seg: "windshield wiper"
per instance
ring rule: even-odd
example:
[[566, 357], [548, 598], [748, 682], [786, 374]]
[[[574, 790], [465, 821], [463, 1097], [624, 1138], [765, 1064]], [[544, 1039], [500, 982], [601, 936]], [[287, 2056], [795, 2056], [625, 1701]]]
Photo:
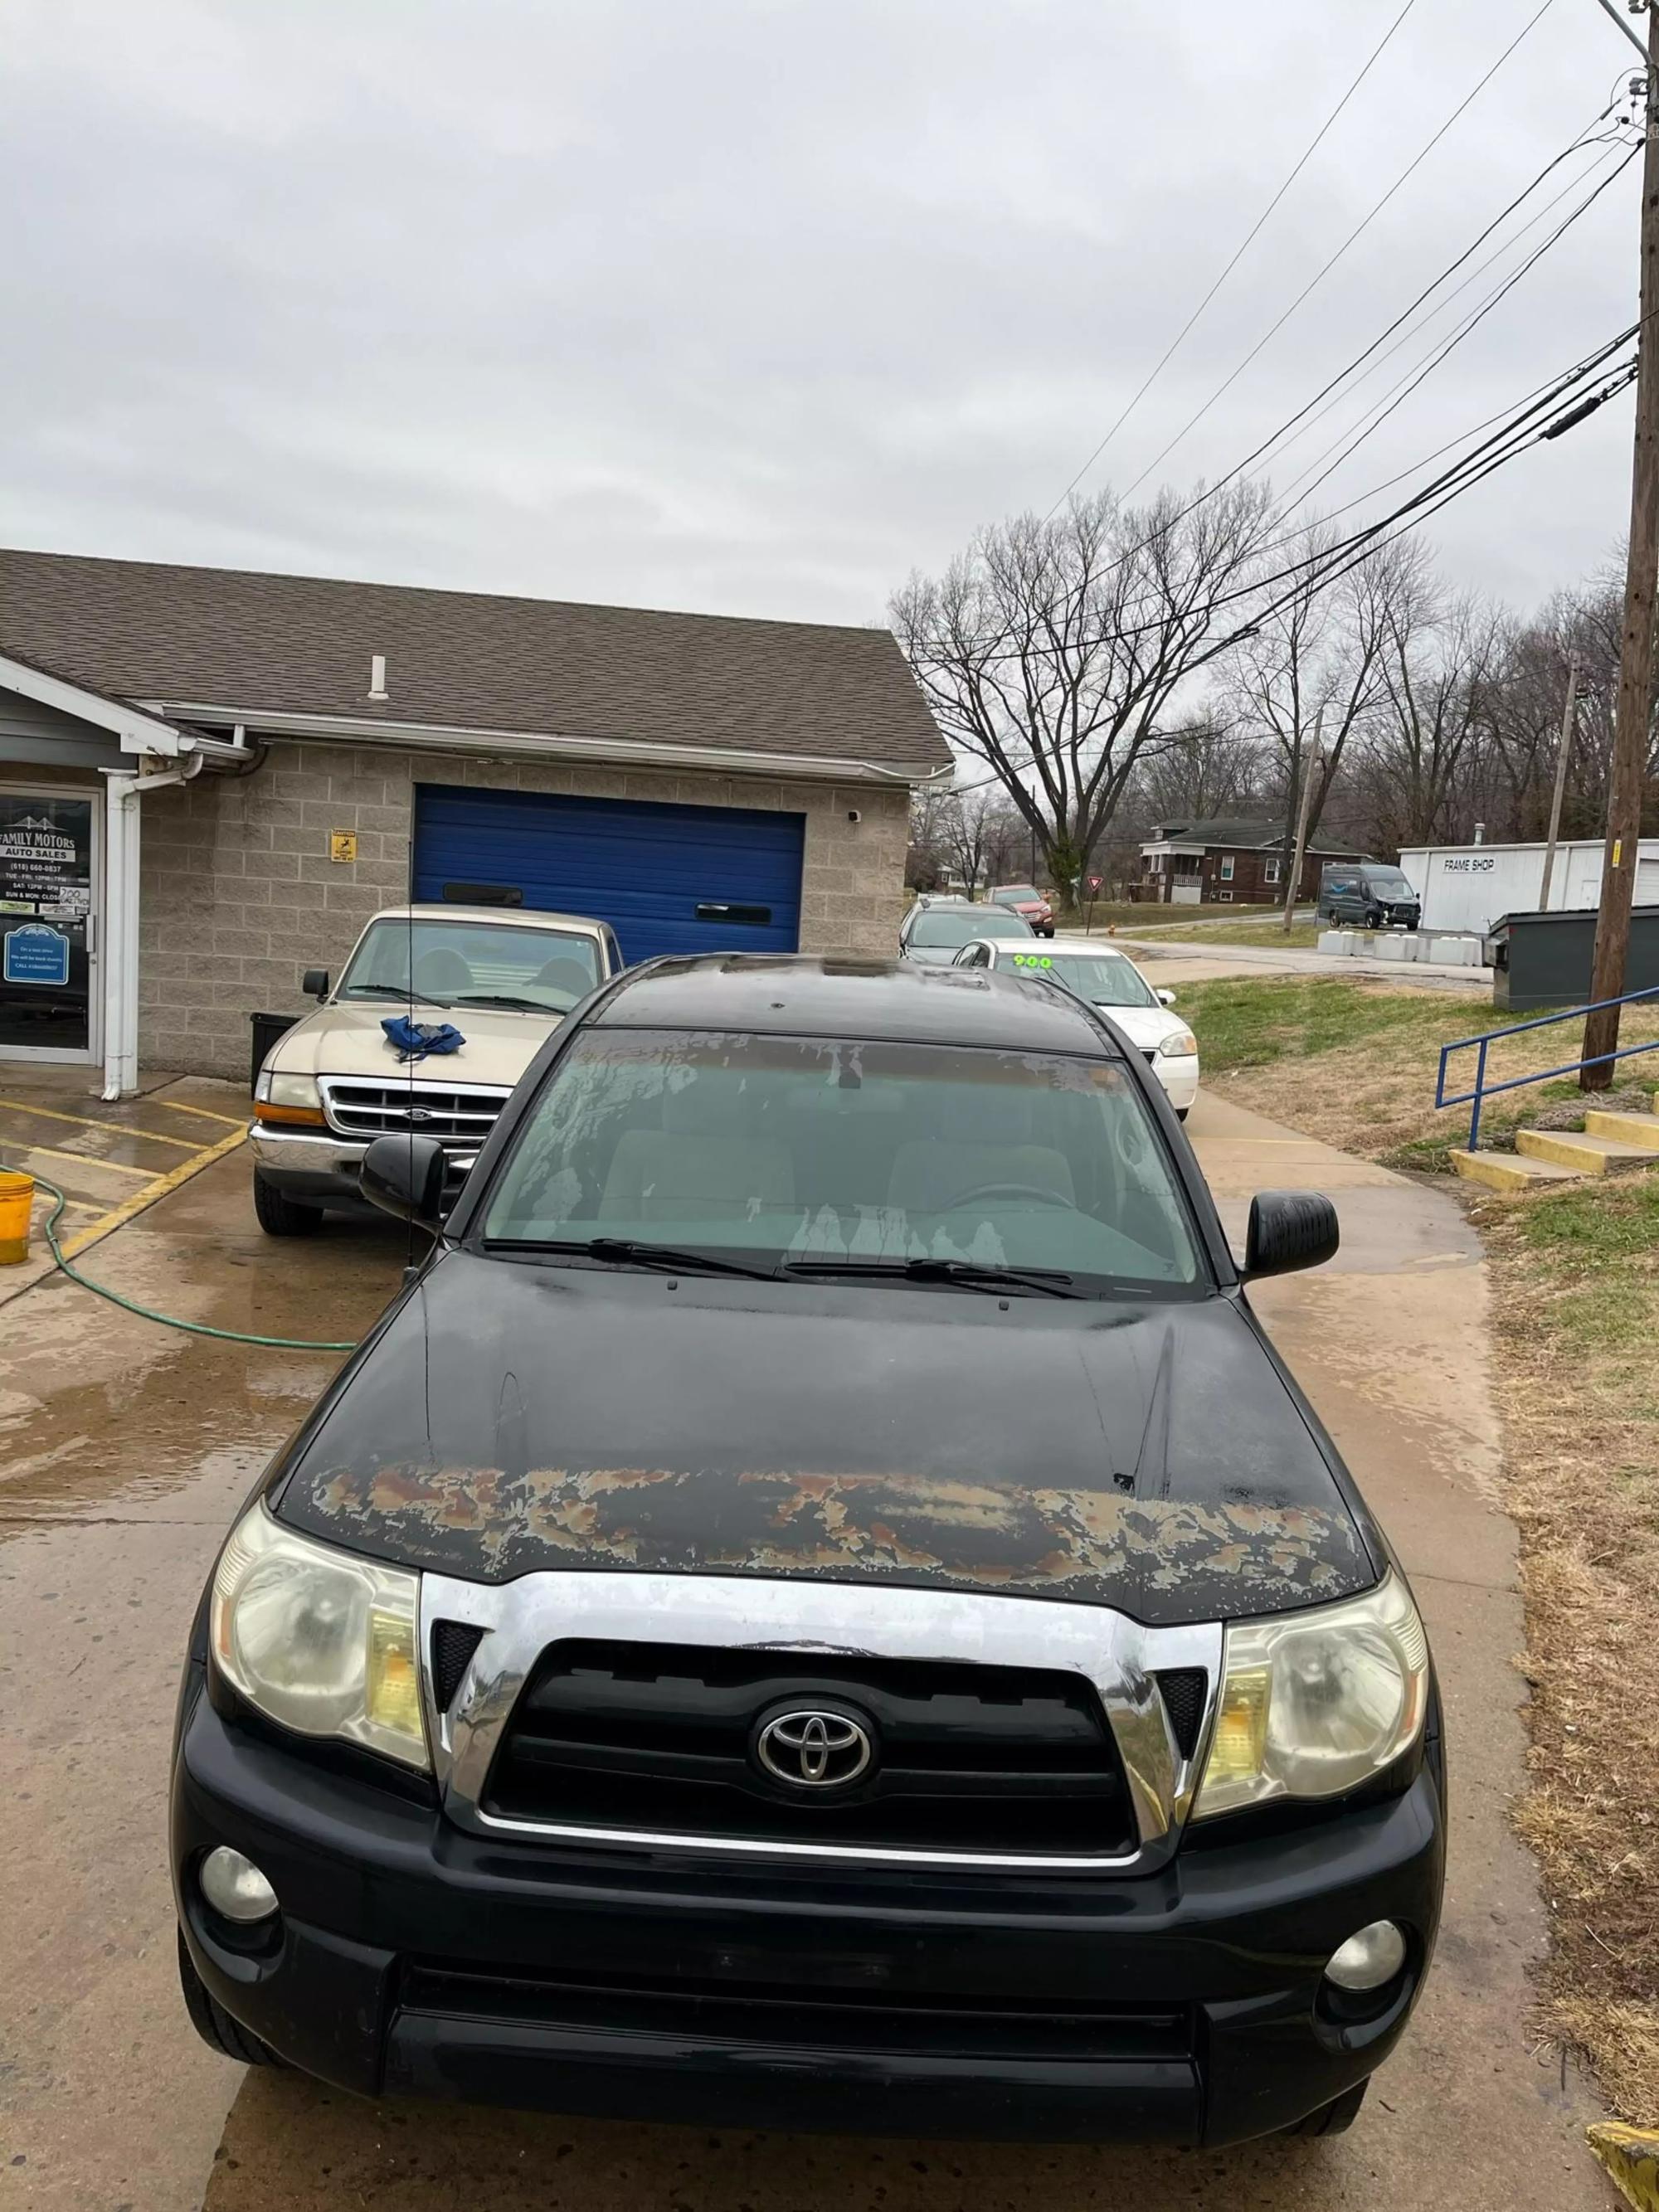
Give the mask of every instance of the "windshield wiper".
[[546, 1002], [507, 994], [469, 994], [459, 997], [454, 1003], [463, 1006], [489, 1006], [545, 1013], [562, 1012], [568, 1010], [550, 1006]]
[[775, 1269], [726, 1259], [708, 1252], [623, 1238], [601, 1237], [587, 1240], [485, 1237], [485, 1250], [571, 1254], [623, 1264], [632, 1264], [678, 1272], [732, 1275], [770, 1281], [776, 1279]]
[[368, 984], [354, 984], [343, 987], [341, 997], [373, 996], [401, 1001], [412, 1000], [447, 1009], [453, 1002], [449, 1000], [438, 998], [422, 991], [388, 986]]
[[959, 1260], [921, 1257], [901, 1261], [844, 1259], [786, 1261], [783, 1272], [791, 1275], [860, 1275], [925, 1282], [941, 1282], [994, 1293], [1015, 1289], [1068, 1298], [1085, 1295], [1073, 1289], [1073, 1276], [1062, 1271], [1030, 1267], [1006, 1267]]

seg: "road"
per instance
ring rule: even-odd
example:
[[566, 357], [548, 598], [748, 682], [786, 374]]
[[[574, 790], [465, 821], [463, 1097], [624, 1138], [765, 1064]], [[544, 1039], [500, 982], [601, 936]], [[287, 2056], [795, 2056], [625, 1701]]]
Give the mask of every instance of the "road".
[[[1455, 1775], [1449, 1912], [1427, 1998], [1352, 2134], [1328, 2143], [1276, 2142], [1218, 2155], [795, 2139], [359, 2102], [289, 2075], [244, 2075], [196, 2043], [177, 1998], [163, 1843], [167, 1750], [179, 1656], [191, 1607], [229, 1515], [333, 1367], [330, 1356], [236, 1347], [163, 1332], [52, 1280], [0, 1310], [0, 2206], [43, 2212], [304, 2212], [369, 2204], [380, 2212], [1172, 2212], [1213, 2192], [1233, 2212], [1438, 2212], [1449, 2201], [1602, 2212], [1613, 2202], [1581, 2147], [1594, 2102], [1555, 2052], [1532, 2048], [1526, 1974], [1545, 1937], [1531, 1866], [1506, 1826], [1505, 1804], [1522, 1780], [1521, 1684], [1510, 1661], [1523, 1642], [1512, 1528], [1492, 1503], [1498, 1443], [1487, 1389], [1486, 1279], [1478, 1249], [1451, 1200], [1206, 1097], [1189, 1127], [1231, 1226], [1254, 1188], [1309, 1182], [1337, 1195], [1345, 1247], [1334, 1268], [1261, 1286], [1258, 1305], [1390, 1528], [1424, 1603], [1444, 1683]], [[362, 1330], [395, 1284], [404, 1251], [395, 1231], [332, 1227], [319, 1239], [271, 1247], [252, 1224], [245, 1158], [231, 1155], [94, 1248], [102, 1279], [188, 1317], [270, 1334], [347, 1338]]]

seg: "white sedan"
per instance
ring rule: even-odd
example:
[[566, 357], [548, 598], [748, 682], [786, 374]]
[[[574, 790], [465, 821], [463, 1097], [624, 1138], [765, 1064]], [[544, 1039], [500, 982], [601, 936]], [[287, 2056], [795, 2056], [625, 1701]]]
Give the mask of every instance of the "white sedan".
[[953, 965], [998, 969], [1012, 974], [1036, 975], [1062, 983], [1103, 1010], [1142, 1053], [1163, 1085], [1178, 1117], [1184, 1121], [1199, 1091], [1200, 1066], [1197, 1041], [1186, 1024], [1169, 1011], [1174, 1001], [1174, 993], [1153, 988], [1127, 956], [1092, 937], [1058, 935], [1038, 945], [982, 937], [962, 946]]

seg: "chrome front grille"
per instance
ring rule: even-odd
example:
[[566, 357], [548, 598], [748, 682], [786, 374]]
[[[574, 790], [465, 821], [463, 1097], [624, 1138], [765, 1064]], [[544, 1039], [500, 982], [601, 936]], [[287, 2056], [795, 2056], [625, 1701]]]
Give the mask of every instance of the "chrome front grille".
[[416, 1133], [435, 1137], [451, 1151], [475, 1153], [489, 1135], [511, 1092], [507, 1087], [402, 1080], [389, 1076], [374, 1079], [320, 1078], [319, 1089], [328, 1125], [340, 1135], [366, 1140], [388, 1133]]
[[[1021, 1868], [1043, 1872], [1151, 1871], [1174, 1853], [1197, 1780], [1219, 1674], [1223, 1632], [1214, 1624], [1152, 1629], [1106, 1608], [975, 1592], [821, 1583], [805, 1578], [561, 1568], [488, 1585], [426, 1572], [421, 1583], [424, 1645], [460, 1626], [480, 1633], [447, 1705], [428, 1674], [424, 1690], [436, 1778], [447, 1819], [474, 1833], [560, 1847], [602, 1845], [824, 1862]], [[869, 1715], [878, 1734], [890, 1727], [909, 1798], [956, 1795], [961, 1817], [888, 1825], [878, 1796], [839, 1838], [807, 1805], [795, 1826], [741, 1782], [720, 1732], [738, 1710], [745, 1724], [775, 1704], [778, 1684], [792, 1699], [804, 1686]], [[968, 1774], [941, 1771], [939, 1691], [955, 1701], [944, 1720], [974, 1723]], [[1085, 1799], [1048, 1827], [1020, 1814], [1034, 1780], [1060, 1800]], [[711, 1802], [711, 1785], [726, 1780], [760, 1809], [758, 1822]], [[993, 1795], [1004, 1801], [994, 1823], [985, 1817]]]

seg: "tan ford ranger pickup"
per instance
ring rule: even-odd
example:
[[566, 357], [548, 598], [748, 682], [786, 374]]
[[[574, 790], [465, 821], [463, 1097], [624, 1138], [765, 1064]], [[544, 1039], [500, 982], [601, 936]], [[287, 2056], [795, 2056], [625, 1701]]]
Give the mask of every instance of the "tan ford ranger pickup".
[[[257, 1218], [268, 1234], [284, 1237], [315, 1231], [326, 1207], [364, 1211], [358, 1176], [365, 1149], [380, 1134], [414, 1131], [444, 1145], [453, 1187], [461, 1182], [521, 1073], [574, 1006], [624, 964], [613, 929], [594, 918], [515, 908], [419, 904], [382, 911], [367, 925], [335, 987], [325, 970], [307, 971], [303, 986], [319, 1007], [285, 1032], [267, 1054], [256, 1082], [251, 1138]], [[404, 1060], [384, 1026], [399, 1018], [462, 1034], [459, 1048]]]

